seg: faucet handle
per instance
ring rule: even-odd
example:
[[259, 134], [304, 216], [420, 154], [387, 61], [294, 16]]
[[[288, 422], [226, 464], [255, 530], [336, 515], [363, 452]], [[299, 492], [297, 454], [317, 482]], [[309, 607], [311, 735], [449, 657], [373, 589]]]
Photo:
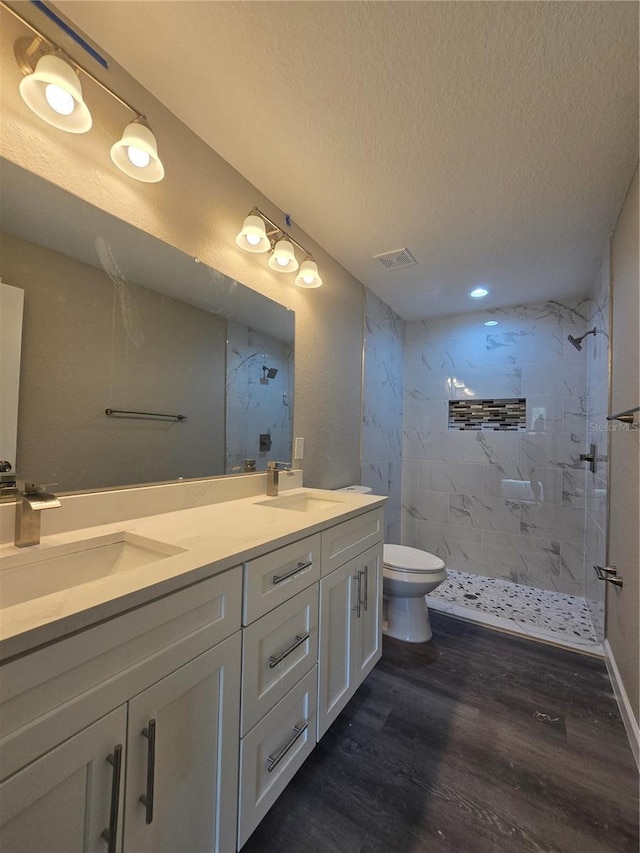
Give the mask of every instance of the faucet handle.
[[18, 480], [17, 486], [20, 493], [26, 496], [33, 496], [38, 494], [47, 492], [51, 488], [60, 484], [58, 483], [40, 484], [27, 480]]
[[284, 471], [291, 470], [291, 464], [289, 463], [274, 461], [267, 461], [267, 468], [271, 470]]

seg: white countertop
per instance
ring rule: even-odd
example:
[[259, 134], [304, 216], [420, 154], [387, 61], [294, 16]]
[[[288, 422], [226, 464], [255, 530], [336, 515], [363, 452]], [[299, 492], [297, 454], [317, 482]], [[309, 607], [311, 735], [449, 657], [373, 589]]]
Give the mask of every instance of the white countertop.
[[[288, 490], [280, 495], [308, 494], [329, 497], [328, 506], [309, 512], [259, 505], [270, 499], [261, 495], [55, 534], [43, 537], [40, 544], [26, 549], [8, 545], [0, 547], [0, 560], [34, 552], [45, 553], [50, 549], [105, 535], [124, 531], [184, 549], [184, 551], [143, 566], [114, 574], [0, 610], [0, 658], [5, 660], [84, 628], [233, 567], [250, 559], [383, 505], [387, 497], [301, 488]], [[2, 574], [0, 570], [0, 597], [2, 586]]]

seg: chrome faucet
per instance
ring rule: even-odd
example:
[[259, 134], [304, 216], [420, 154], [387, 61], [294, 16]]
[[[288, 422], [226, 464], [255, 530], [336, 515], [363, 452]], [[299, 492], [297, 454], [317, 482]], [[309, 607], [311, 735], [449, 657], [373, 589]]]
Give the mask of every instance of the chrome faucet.
[[54, 495], [46, 492], [39, 486], [32, 482], [25, 482], [19, 491], [16, 503], [15, 518], [15, 546], [24, 547], [39, 544], [40, 540], [41, 516], [41, 511], [52, 508], [61, 506], [59, 499]]
[[278, 496], [279, 480], [279, 471], [288, 471], [292, 468], [288, 463], [269, 461], [267, 464], [267, 481], [266, 496]]

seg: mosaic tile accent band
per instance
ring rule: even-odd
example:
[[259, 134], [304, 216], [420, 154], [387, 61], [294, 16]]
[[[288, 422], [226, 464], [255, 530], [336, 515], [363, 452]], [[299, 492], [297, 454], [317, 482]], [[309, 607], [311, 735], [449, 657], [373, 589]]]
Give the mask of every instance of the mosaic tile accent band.
[[508, 430], [513, 431], [526, 429], [526, 398], [514, 398], [512, 399], [491, 399], [449, 400], [449, 430]]

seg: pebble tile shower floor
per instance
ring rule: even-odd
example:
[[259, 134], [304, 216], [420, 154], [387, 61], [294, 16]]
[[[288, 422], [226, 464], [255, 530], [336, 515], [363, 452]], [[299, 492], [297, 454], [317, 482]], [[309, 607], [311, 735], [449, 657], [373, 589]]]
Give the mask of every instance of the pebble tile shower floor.
[[449, 569], [447, 579], [426, 598], [429, 608], [525, 635], [534, 638], [549, 640], [569, 647], [601, 654], [601, 645], [595, 634], [585, 599], [569, 595], [525, 586], [502, 579], [489, 578]]

